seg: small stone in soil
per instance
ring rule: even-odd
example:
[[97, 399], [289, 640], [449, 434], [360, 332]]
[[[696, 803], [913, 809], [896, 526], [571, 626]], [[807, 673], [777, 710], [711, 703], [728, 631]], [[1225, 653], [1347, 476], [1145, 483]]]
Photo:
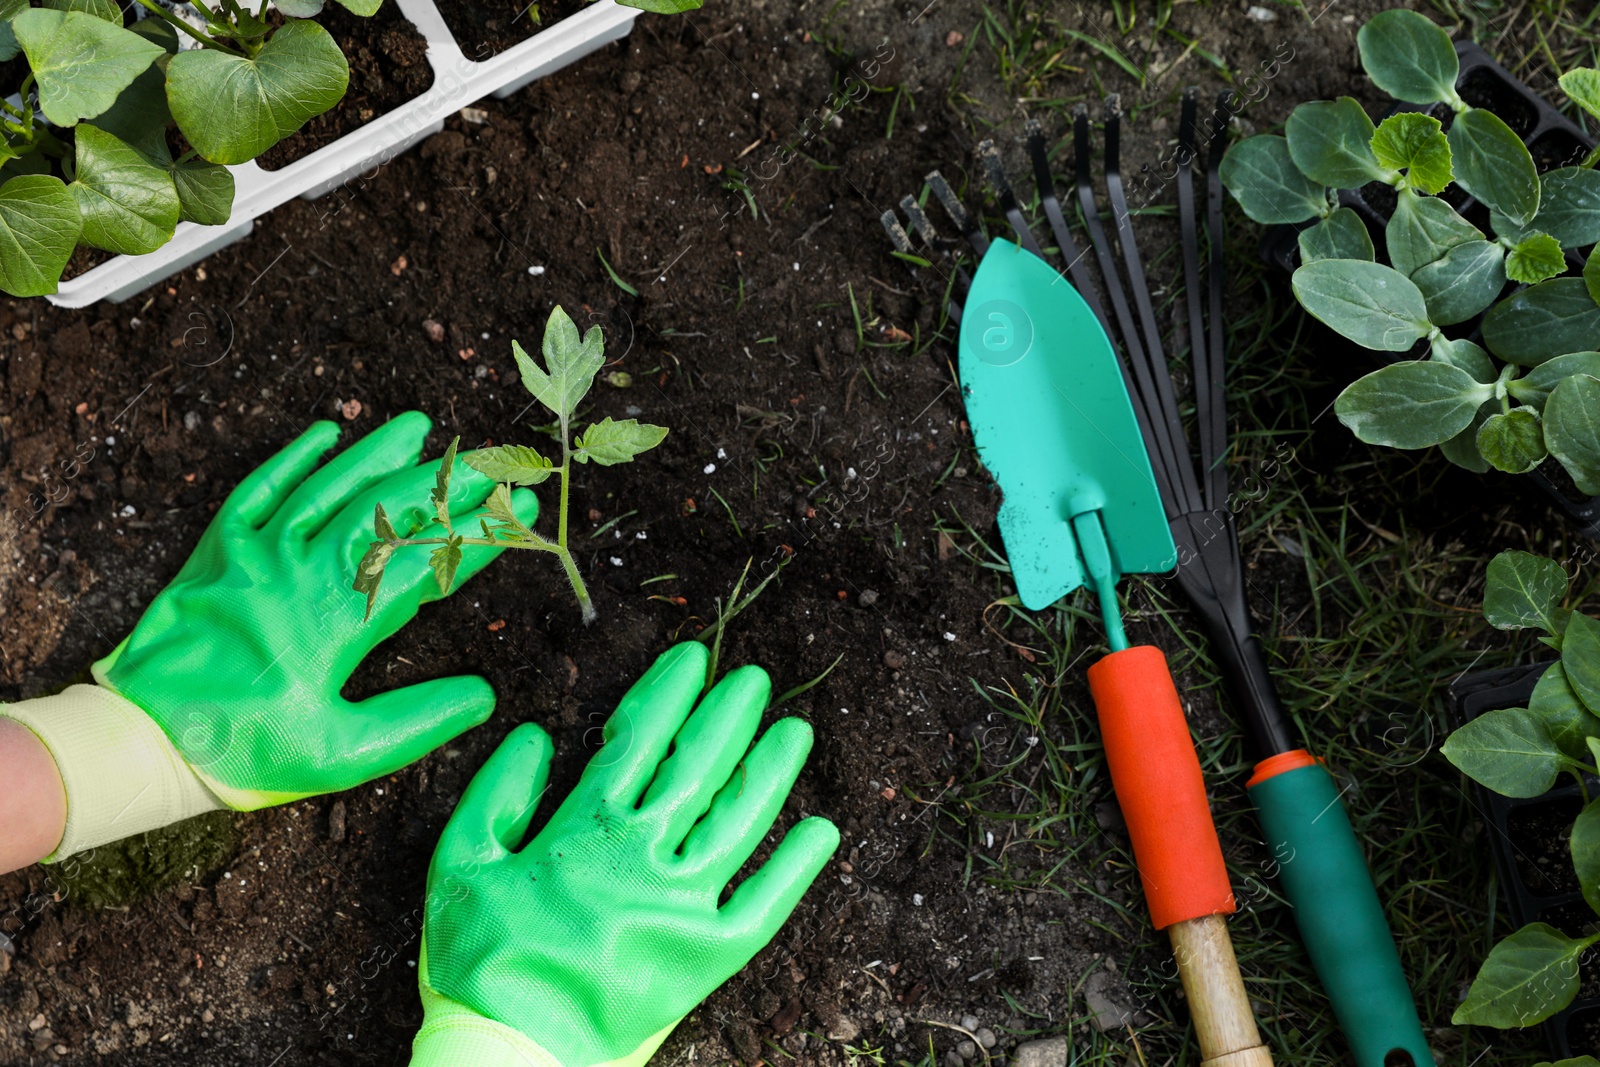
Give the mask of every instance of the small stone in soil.
[[978, 1040], [978, 1044], [985, 1049], [993, 1049], [997, 1043], [997, 1038], [993, 1031], [987, 1028], [980, 1028], [975, 1031]]
[[1066, 1067], [1071, 1049], [1068, 1038], [1063, 1035], [1049, 1038], [1027, 1042], [1018, 1046], [1013, 1052], [1010, 1059], [1010, 1067]]
[[900, 670], [905, 666], [906, 660], [905, 656], [897, 651], [891, 650], [884, 653], [883, 660], [885, 666], [892, 670]]
[[328, 819], [328, 835], [330, 840], [334, 842], [342, 842], [346, 835], [346, 807], [344, 801], [340, 800], [334, 802], [330, 809]]
[[433, 319], [426, 319], [422, 324], [426, 336], [432, 343], [442, 343], [445, 338], [445, 329], [443, 324]]
[[975, 1015], [964, 1015], [961, 1019], [961, 1025], [963, 1029], [970, 1031], [975, 1031], [981, 1025], [981, 1021]]
[[871, 589], [867, 589], [862, 591], [859, 595], [858, 599], [861, 606], [870, 608], [878, 602], [879, 598], [879, 593]]
[[977, 1056], [977, 1046], [972, 1040], [963, 1040], [957, 1044], [956, 1050], [961, 1057], [968, 1060], [973, 1059]]

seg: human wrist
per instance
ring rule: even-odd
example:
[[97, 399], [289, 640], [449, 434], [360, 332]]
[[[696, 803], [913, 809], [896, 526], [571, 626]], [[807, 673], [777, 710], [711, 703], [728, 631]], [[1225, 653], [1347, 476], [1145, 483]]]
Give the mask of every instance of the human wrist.
[[66, 816], [66, 801], [64, 787], [53, 758], [44, 743], [27, 727], [0, 715], [0, 781], [6, 784], [0, 791], [0, 827], [6, 828], [0, 835], [0, 874], [31, 865], [52, 852], [61, 838]]
[[65, 824], [58, 844], [41, 862], [54, 862], [83, 851], [225, 806], [183, 759], [159, 725], [132, 702], [101, 686], [76, 684], [58, 694], [0, 706], [0, 715], [26, 726], [47, 749], [59, 773], [66, 799]]

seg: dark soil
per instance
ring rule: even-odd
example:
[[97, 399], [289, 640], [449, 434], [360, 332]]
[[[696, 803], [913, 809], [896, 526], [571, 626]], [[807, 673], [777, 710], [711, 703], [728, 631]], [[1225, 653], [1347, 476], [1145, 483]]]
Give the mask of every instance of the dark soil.
[[265, 170], [277, 170], [321, 148], [426, 91], [433, 82], [433, 71], [426, 58], [426, 40], [391, 0], [370, 17], [359, 17], [337, 3], [328, 3], [316, 21], [333, 36], [350, 65], [350, 82], [345, 96], [338, 106], [308, 121], [300, 130], [279, 142], [255, 160]]
[[461, 0], [438, 0], [437, 7], [464, 54], [471, 59], [481, 61], [505, 51], [569, 16], [588, 7], [592, 0]]
[[[843, 848], [775, 942], [672, 1035], [660, 1059], [841, 1065], [879, 1047], [890, 1061], [951, 1053], [960, 1035], [918, 1022], [973, 1015], [1011, 1042], [1085, 1018], [1078, 978], [1097, 967], [1108, 995], [1137, 1009], [1149, 1063], [1178, 1062], [1189, 1022], [1170, 981], [1143, 1004], [1128, 989], [1169, 960], [1150, 933], [1096, 745], [1074, 750], [1072, 817], [1087, 827], [1047, 849], [984, 814], [969, 785], [1020, 759], [1019, 782], [1039, 779], [1033, 726], [1001, 716], [974, 692], [1023, 686], [1033, 655], [985, 622], [1005, 582], [962, 557], [995, 532], [996, 494], [976, 462], [951, 376], [952, 347], [880, 347], [934, 330], [941, 294], [914, 283], [883, 241], [877, 217], [935, 166], [959, 173], [977, 139], [944, 103], [982, 5], [872, 2], [827, 11], [714, 2], [685, 20], [642, 17], [631, 37], [463, 121], [318, 202], [293, 201], [261, 219], [253, 236], [124, 304], [63, 312], [40, 302], [4, 301], [3, 520], [12, 551], [0, 556], [0, 697], [15, 699], [61, 688], [114, 647], [188, 556], [220, 501], [249, 472], [317, 418], [347, 421], [345, 445], [403, 410], [433, 415], [432, 456], [451, 439], [537, 442], [527, 394], [512, 382], [511, 338], [533, 345], [552, 305], [606, 329], [609, 359], [632, 385], [597, 385], [591, 416], [639, 417], [671, 427], [665, 445], [630, 466], [580, 469], [573, 486], [578, 535], [602, 621], [584, 628], [558, 570], [542, 558], [507, 558], [375, 652], [346, 689], [351, 698], [447, 674], [484, 673], [500, 695], [492, 720], [401, 773], [352, 791], [231, 819], [235, 843], [220, 870], [187, 870], [176, 886], [107, 909], [45, 867], [0, 877], [0, 925], [18, 954], [0, 953], [0, 1065], [53, 1062], [224, 1067], [402, 1063], [421, 1016], [413, 965], [426, 866], [439, 832], [474, 771], [516, 723], [539, 722], [556, 740], [555, 795], [574, 783], [615, 700], [660, 651], [704, 627], [742, 570], [788, 561], [779, 580], [726, 634], [723, 662], [764, 664], [780, 691], [839, 667], [786, 709], [815, 723], [819, 743], [781, 822], [821, 813], [841, 825]], [[1209, 9], [1179, 4], [1174, 25], [1248, 61], [1287, 35], [1299, 51], [1254, 122], [1280, 121], [1295, 101], [1353, 91], [1354, 32], [1376, 0], [1315, 25], [1239, 23], [1224, 36]], [[1390, 458], [1393, 478], [1417, 481], [1422, 504], [1403, 526], [1487, 544], [1480, 481]], [[874, 94], [816, 134], [795, 166], [764, 165], [888, 34], [895, 56], [873, 80], [915, 94], [884, 137], [896, 94]], [[1310, 601], [1304, 565], [1275, 544], [1250, 542], [1253, 597], [1295, 619]], [[1157, 161], [1176, 128], [1177, 77], [1141, 94], [1147, 109], [1127, 137], [1125, 170]], [[1017, 119], [982, 47], [963, 66], [961, 86], [994, 123]], [[1266, 860], [1238, 788], [1217, 787], [1234, 825], [1223, 846], [1242, 872]], [[1058, 679], [1065, 711], [1041, 727], [1065, 744], [1093, 717], [1077, 667]], [[1153, 610], [1130, 622], [1130, 635], [1190, 658]], [[1224, 722], [1214, 698], [1197, 694], [1195, 732], [1213, 738]], [[751, 173], [759, 218], [725, 184], [729, 166]], [[1281, 907], [1251, 916], [1292, 944], [1292, 921]], [[1325, 425], [1330, 470], [1357, 447]], [[607, 278], [596, 249], [641, 295], [629, 297]], [[1395, 515], [1373, 509], [1360, 520], [1403, 528]], [[333, 130], [307, 127], [301, 147], [321, 144]], [[1182, 75], [1221, 85], [1193, 58]], [[1003, 857], [1012, 888], [985, 879]], [[986, 803], [1025, 804], [1022, 788]]]
[[1529, 892], [1539, 896], [1552, 896], [1581, 890], [1571, 859], [1569, 844], [1573, 824], [1583, 807], [1581, 799], [1574, 797], [1550, 798], [1536, 805], [1519, 806], [1509, 817], [1508, 828], [1519, 873]]

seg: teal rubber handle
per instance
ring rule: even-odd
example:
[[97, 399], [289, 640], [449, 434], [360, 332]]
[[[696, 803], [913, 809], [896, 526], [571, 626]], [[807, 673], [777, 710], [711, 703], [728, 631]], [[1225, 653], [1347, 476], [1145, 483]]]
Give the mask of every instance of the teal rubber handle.
[[1302, 939], [1353, 1053], [1356, 1067], [1383, 1067], [1406, 1061], [1389, 1057], [1398, 1052], [1408, 1053], [1417, 1067], [1435, 1067], [1381, 902], [1332, 777], [1322, 765], [1303, 765], [1256, 782], [1247, 789], [1260, 812], [1260, 821], [1279, 868], [1280, 884], [1293, 907]]

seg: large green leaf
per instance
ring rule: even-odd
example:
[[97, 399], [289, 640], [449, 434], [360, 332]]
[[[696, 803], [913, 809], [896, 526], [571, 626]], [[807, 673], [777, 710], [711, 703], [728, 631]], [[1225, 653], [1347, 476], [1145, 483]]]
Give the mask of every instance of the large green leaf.
[[364, 17], [368, 17], [374, 14], [379, 10], [382, 0], [337, 0], [341, 5], [353, 13]]
[[699, 9], [703, 5], [703, 0], [617, 0], [620, 5], [653, 13], [671, 15]]
[[1566, 262], [1559, 242], [1548, 234], [1530, 230], [1510, 250], [1506, 257], [1504, 273], [1510, 280], [1525, 284], [1536, 284], [1562, 274], [1566, 268]]
[[219, 225], [228, 221], [235, 193], [235, 183], [232, 173], [224, 166], [200, 160], [190, 160], [185, 162], [168, 164], [167, 169], [171, 176], [179, 201], [181, 219], [203, 225]]
[[57, 290], [60, 275], [72, 253], [82, 228], [82, 222], [75, 199], [59, 179], [42, 173], [12, 177], [0, 189], [0, 290], [18, 297], [46, 295]]
[[1508, 708], [1489, 711], [1466, 723], [1448, 737], [1441, 749], [1442, 754], [1467, 775], [1491, 790], [1506, 796], [1524, 798], [1538, 796], [1551, 788], [1560, 772], [1569, 762], [1552, 739], [1539, 718], [1526, 708]]
[[1291, 224], [1329, 213], [1328, 189], [1301, 173], [1292, 159], [1286, 139], [1280, 136], [1257, 135], [1234, 144], [1222, 161], [1219, 174], [1224, 184], [1248, 217], [1263, 224]]
[[1490, 415], [1481, 426], [1476, 439], [1477, 450], [1493, 467], [1503, 472], [1517, 474], [1526, 473], [1537, 467], [1547, 456], [1542, 424], [1538, 411], [1528, 407], [1516, 407], [1509, 411]]
[[1582, 274], [1582, 279], [1591, 298], [1596, 304], [1600, 306], [1600, 244], [1590, 251], [1585, 263]]
[[1494, 306], [1484, 317], [1481, 330], [1485, 345], [1502, 360], [1524, 366], [1535, 366], [1558, 355], [1593, 349], [1600, 334], [1600, 307], [1590, 296], [1583, 280], [1576, 278], [1555, 278], [1519, 291]]
[[121, 7], [113, 0], [41, 0], [41, 7], [54, 10], [82, 12], [121, 27], [124, 21]]
[[1577, 374], [1564, 379], [1551, 391], [1544, 407], [1546, 442], [1550, 452], [1562, 465], [1582, 493], [1600, 496], [1600, 380], [1587, 374]]
[[12, 21], [13, 29], [36, 77], [42, 113], [54, 126], [70, 126], [105, 112], [128, 85], [164, 52], [159, 46], [139, 35], [89, 14], [36, 8], [20, 13]]
[[1543, 723], [1547, 732], [1565, 756], [1577, 762], [1588, 762], [1590, 758], [1589, 738], [1600, 737], [1600, 720], [1580, 700], [1568, 682], [1561, 664], [1557, 663], [1547, 668], [1541, 676], [1528, 703], [1529, 711]]
[[1302, 264], [1322, 259], [1362, 259], [1370, 261], [1375, 258], [1375, 251], [1371, 237], [1363, 220], [1352, 208], [1341, 207], [1326, 218], [1298, 234], [1298, 245]]
[[293, 20], [272, 35], [253, 59], [233, 56], [211, 49], [191, 49], [171, 58], [167, 74], [168, 103], [180, 130], [202, 157], [214, 163], [232, 164], [250, 160], [339, 102], [347, 88], [349, 73], [347, 61], [329, 33], [313, 21]]
[[1405, 9], [1379, 12], [1366, 22], [1358, 33], [1358, 46], [1363, 67], [1374, 83], [1396, 99], [1418, 104], [1456, 100], [1455, 83], [1459, 73], [1459, 61], [1448, 33], [1422, 15]]
[[1395, 269], [1408, 276], [1424, 265], [1439, 260], [1452, 248], [1467, 242], [1484, 239], [1484, 234], [1464, 219], [1444, 200], [1403, 190], [1399, 194], [1395, 210], [1386, 226], [1385, 233], [1386, 250]]
[[1584, 68], [1580, 67], [1568, 71], [1560, 76], [1559, 81], [1560, 86], [1572, 102], [1577, 104], [1594, 117], [1600, 118], [1600, 72], [1593, 68]]
[[1483, 610], [1486, 620], [1496, 628], [1504, 630], [1540, 628], [1552, 633], [1557, 632], [1556, 612], [1570, 585], [1566, 573], [1557, 561], [1519, 550], [1509, 550], [1498, 553], [1487, 567]]
[[93, 126], [83, 123], [76, 130], [76, 180], [69, 186], [83, 219], [82, 241], [91, 246], [118, 253], [138, 255], [154, 251], [171, 239], [180, 214], [180, 205], [171, 175], [125, 142]]
[[1369, 373], [1347, 387], [1335, 401], [1335, 412], [1340, 421], [1366, 443], [1409, 449], [1426, 447], [1443, 443], [1462, 431], [1473, 419], [1480, 406], [1494, 395], [1494, 387], [1475, 381], [1465, 370], [1437, 361], [1420, 360], [1397, 363]]
[[165, 73], [159, 64], [152, 64], [123, 91], [112, 106], [93, 120], [95, 126], [134, 147], [154, 164], [165, 165], [171, 158], [166, 142], [166, 128], [171, 119], [166, 100]]
[[1467, 321], [1486, 309], [1499, 295], [1506, 283], [1505, 251], [1497, 242], [1479, 240], [1456, 245], [1435, 262], [1423, 265], [1410, 275], [1410, 279], [1422, 293], [1426, 304], [1428, 320], [1435, 325], [1444, 326]]
[[1516, 225], [1528, 225], [1539, 211], [1541, 190], [1539, 177], [1529, 150], [1503, 120], [1485, 109], [1470, 109], [1456, 115], [1448, 133], [1456, 183], [1482, 203], [1506, 216]]
[[1569, 616], [1562, 639], [1561, 664], [1566, 680], [1578, 697], [1588, 708], [1600, 708], [1600, 621], [1574, 611]]
[[[1550, 171], [1541, 176], [1541, 195], [1539, 211], [1526, 228], [1547, 233], [1556, 239], [1563, 248], [1574, 249], [1600, 242], [1600, 172], [1583, 167], [1565, 167]], [[1510, 232], [1507, 236], [1521, 236]]]
[[1397, 175], [1385, 169], [1374, 155], [1372, 147], [1374, 125], [1359, 103], [1351, 97], [1341, 97], [1335, 101], [1313, 101], [1302, 103], [1294, 109], [1285, 125], [1285, 136], [1292, 161], [1302, 174], [1323, 186], [1348, 189], [1357, 188], [1374, 180], [1393, 181]]
[[1321, 260], [1298, 267], [1292, 278], [1292, 287], [1299, 302], [1309, 313], [1345, 337], [1373, 350], [1405, 351], [1432, 331], [1424, 296], [1416, 285], [1389, 266], [1358, 260]]
[[464, 458], [467, 465], [498, 482], [525, 486], [541, 484], [559, 470], [553, 462], [529, 446], [505, 445], [481, 449], [468, 453]]
[[1523, 927], [1496, 945], [1480, 969], [1464, 1001], [1451, 1016], [1454, 1024], [1478, 1024], [1510, 1029], [1531, 1026], [1548, 1018], [1569, 1004], [1576, 995], [1580, 985], [1578, 959], [1593, 939], [1574, 939], [1546, 923], [1534, 923]]
[[1452, 175], [1451, 149], [1438, 119], [1416, 112], [1398, 112], [1384, 119], [1372, 135], [1371, 150], [1382, 167], [1406, 172], [1406, 185], [1424, 193], [1437, 194], [1450, 183]]
[[524, 387], [565, 422], [571, 415], [592, 384], [594, 377], [604, 363], [602, 330], [596, 325], [580, 338], [577, 327], [559, 304], [550, 312], [542, 340], [542, 350], [548, 371], [539, 367], [514, 339], [513, 352]]
[[1520, 402], [1542, 409], [1551, 390], [1563, 380], [1575, 374], [1585, 374], [1600, 378], [1600, 352], [1590, 351], [1565, 354], [1546, 361], [1531, 369], [1526, 375], [1508, 382], [1508, 391]]
[[1479, 407], [1472, 420], [1464, 429], [1448, 440], [1439, 445], [1440, 450], [1447, 460], [1456, 465], [1476, 473], [1484, 473], [1491, 469], [1490, 464], [1477, 449], [1477, 432], [1498, 407], [1493, 401], [1488, 401]]
[[1434, 339], [1430, 356], [1433, 361], [1458, 367], [1471, 375], [1474, 380], [1484, 384], [1494, 384], [1498, 377], [1498, 372], [1492, 359], [1480, 346], [1468, 339], [1448, 339], [1441, 337]]
[[1593, 910], [1600, 912], [1600, 800], [1594, 800], [1587, 804], [1574, 823], [1569, 844], [1570, 853], [1583, 895]]
[[0, 0], [0, 62], [5, 62], [13, 58], [21, 51], [10, 22], [16, 15], [29, 8], [29, 0]]

